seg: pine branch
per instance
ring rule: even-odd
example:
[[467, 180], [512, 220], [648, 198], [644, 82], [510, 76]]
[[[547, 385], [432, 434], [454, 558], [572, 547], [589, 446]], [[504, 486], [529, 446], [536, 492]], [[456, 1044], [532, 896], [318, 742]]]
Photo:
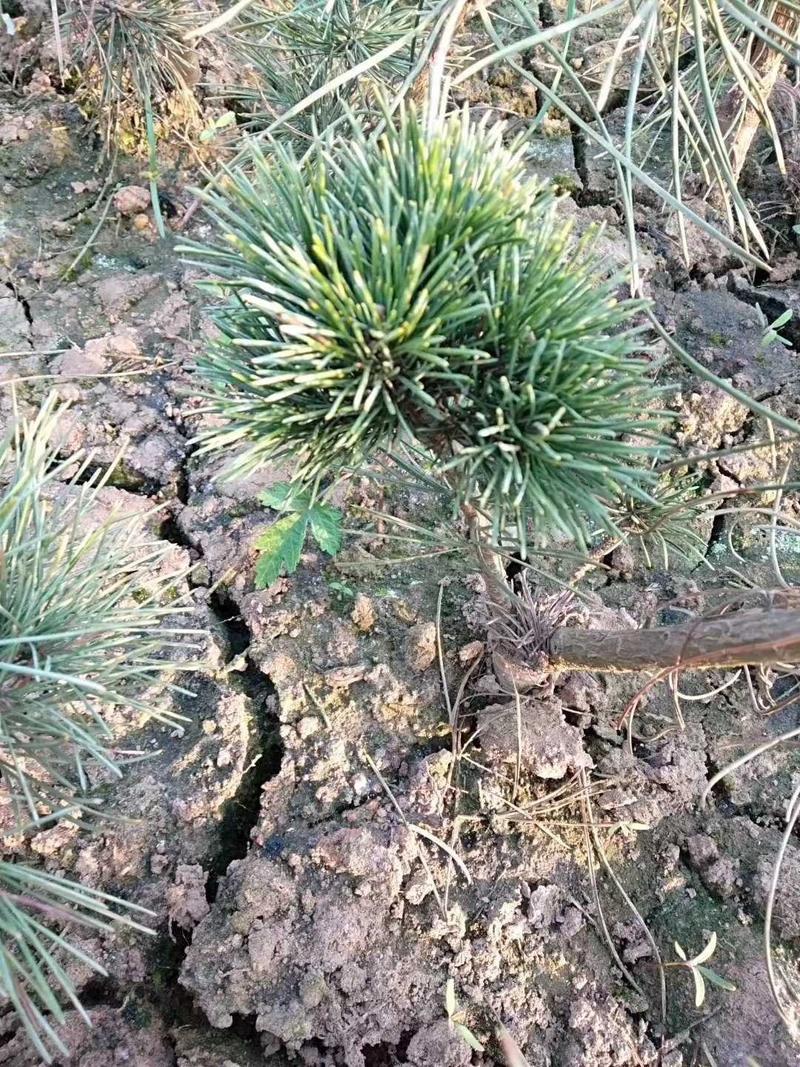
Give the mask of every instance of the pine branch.
[[549, 662], [557, 670], [589, 670], [617, 673], [635, 671], [685, 669], [691, 670], [722, 669], [740, 666], [800, 662], [800, 610], [775, 609], [769, 610], [750, 610], [697, 619], [683, 625], [642, 630], [605, 631], [576, 628], [559, 628], [549, 642]]

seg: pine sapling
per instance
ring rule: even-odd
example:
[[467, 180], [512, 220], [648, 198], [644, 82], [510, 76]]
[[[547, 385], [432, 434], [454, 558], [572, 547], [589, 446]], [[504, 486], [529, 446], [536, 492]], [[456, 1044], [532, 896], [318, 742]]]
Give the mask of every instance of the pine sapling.
[[[167, 103], [178, 100], [185, 117], [195, 119], [198, 108], [192, 90], [200, 75], [199, 60], [189, 37], [198, 20], [198, 10], [191, 0], [75, 0], [69, 7], [64, 20], [68, 30], [69, 55], [79, 71], [81, 80], [80, 94], [94, 115], [108, 155], [114, 160], [123, 142], [130, 139], [131, 130], [144, 139], [147, 149], [151, 198], [156, 225], [162, 238], [165, 232], [157, 185], [159, 172], [157, 123], [160, 116], [164, 115]], [[55, 15], [56, 29], [60, 37], [60, 23]]]
[[[597, 258], [590, 236], [577, 242], [557, 217], [556, 204], [525, 173], [523, 143], [505, 144], [502, 125], [473, 121], [466, 110], [443, 119], [405, 108], [375, 136], [366, 135], [353, 119], [345, 140], [319, 145], [301, 162], [288, 147], [273, 146], [269, 157], [256, 147], [248, 163], [227, 173], [205, 198], [220, 235], [218, 243], [189, 250], [213, 275], [204, 288], [221, 301], [215, 313], [221, 336], [202, 358], [200, 369], [209, 384], [209, 407], [218, 418], [202, 440], [203, 450], [239, 449], [234, 472], [289, 455], [296, 461], [295, 483], [315, 497], [324, 479], [404, 440], [429, 450], [464, 513], [495, 607], [505, 607], [509, 593], [499, 547], [505, 544], [525, 557], [531, 539], [568, 538], [583, 548], [599, 530], [613, 540], [625, 537], [618, 517], [634, 503], [658, 511], [652, 456], [666, 450], [665, 428], [638, 318], [642, 303], [616, 299], [617, 281]], [[544, 633], [536, 653], [551, 667], [620, 670], [785, 660], [796, 648], [800, 617], [754, 612], [671, 630], [598, 635], [559, 625]]]

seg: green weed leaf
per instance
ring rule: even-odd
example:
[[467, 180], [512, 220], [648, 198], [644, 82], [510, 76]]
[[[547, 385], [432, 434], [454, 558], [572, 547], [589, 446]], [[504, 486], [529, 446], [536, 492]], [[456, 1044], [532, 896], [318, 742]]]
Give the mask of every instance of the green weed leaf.
[[340, 551], [342, 540], [342, 516], [340, 511], [328, 505], [318, 504], [312, 507], [307, 514], [313, 536], [320, 548], [329, 555], [335, 555]]
[[708, 942], [701, 952], [696, 956], [694, 958], [692, 962], [695, 965], [699, 965], [708, 961], [713, 955], [716, 949], [717, 943], [717, 937], [716, 932], [712, 932]]
[[308, 512], [298, 512], [286, 516], [278, 520], [267, 529], [254, 544], [260, 553], [256, 568], [256, 588], [265, 589], [274, 583], [284, 570], [287, 575], [294, 573], [299, 563], [308, 523]]
[[199, 141], [205, 144], [214, 140], [218, 132], [236, 123], [236, 114], [232, 111], [226, 111], [199, 133]]
[[307, 511], [310, 501], [308, 493], [297, 486], [287, 482], [279, 482], [263, 491], [259, 498], [260, 502], [267, 507], [281, 511]]
[[695, 1007], [699, 1008], [703, 1005], [706, 993], [706, 989], [704, 980], [699, 968], [692, 967], [691, 972], [695, 986]]
[[704, 978], [713, 985], [728, 992], [735, 992], [737, 988], [736, 985], [713, 970], [705, 966], [699, 965], [697, 969], [701, 972]]
[[260, 502], [269, 508], [289, 513], [271, 525], [255, 543], [260, 555], [256, 568], [256, 586], [260, 589], [267, 588], [283, 573], [291, 575], [297, 568], [309, 526], [316, 544], [326, 553], [333, 556], [340, 550], [342, 541], [342, 516], [339, 510], [322, 503], [312, 504], [309, 492], [284, 481], [271, 486], [260, 495]]
[[458, 1034], [466, 1043], [472, 1049], [480, 1053], [484, 1052], [484, 1046], [466, 1026], [460, 1023], [454, 1023], [455, 1030]]

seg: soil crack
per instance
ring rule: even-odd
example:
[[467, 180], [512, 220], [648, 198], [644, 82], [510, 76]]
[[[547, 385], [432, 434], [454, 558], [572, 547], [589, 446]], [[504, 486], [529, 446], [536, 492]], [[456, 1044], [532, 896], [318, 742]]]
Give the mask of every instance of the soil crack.
[[[245, 769], [236, 792], [224, 806], [217, 831], [216, 842], [204, 864], [207, 873], [206, 898], [211, 906], [216, 899], [220, 881], [225, 875], [231, 862], [245, 857], [249, 849], [251, 832], [259, 817], [262, 786], [279, 771], [284, 753], [278, 727], [276, 690], [271, 680], [247, 657], [252, 635], [234, 601], [220, 589], [209, 596], [209, 609], [223, 633], [228, 649], [227, 661], [231, 666], [226, 680], [231, 687], [247, 696], [250, 702], [250, 735]], [[192, 936], [191, 931], [174, 926], [160, 937], [159, 952], [158, 984], [167, 997], [167, 1007], [162, 1012], [173, 1028], [187, 1025], [202, 1033], [212, 1028], [191, 993], [180, 984], [180, 975]], [[254, 1016], [235, 1016], [230, 1032], [260, 1056], [262, 1046]], [[173, 519], [168, 519], [160, 535], [179, 544], [189, 543]], [[244, 667], [233, 668], [234, 662], [243, 657]]]
[[33, 326], [33, 316], [29, 301], [25, 298], [17, 287], [12, 282], [8, 281], [4, 283], [6, 288], [9, 290], [16, 301], [21, 307], [28, 326]]
[[210, 596], [209, 605], [227, 639], [232, 659], [244, 657], [244, 667], [230, 671], [228, 677], [231, 684], [245, 694], [251, 702], [252, 728], [246, 768], [236, 793], [225, 806], [219, 828], [219, 847], [209, 866], [205, 893], [210, 904], [216, 899], [220, 880], [225, 874], [231, 862], [245, 857], [249, 848], [251, 831], [259, 819], [262, 786], [280, 771], [284, 750], [278, 729], [276, 689], [270, 678], [255, 666], [247, 654], [253, 637], [235, 603], [219, 589]]

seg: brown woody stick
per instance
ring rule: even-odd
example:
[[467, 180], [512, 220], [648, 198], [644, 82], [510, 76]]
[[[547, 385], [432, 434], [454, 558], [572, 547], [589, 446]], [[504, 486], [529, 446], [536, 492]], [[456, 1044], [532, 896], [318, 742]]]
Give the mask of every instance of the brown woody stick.
[[555, 668], [563, 670], [591, 670], [615, 673], [659, 669], [695, 669], [724, 668], [748, 665], [800, 662], [800, 610], [775, 609], [740, 611], [707, 619], [699, 619], [680, 626], [628, 631], [607, 631], [561, 628], [555, 632], [550, 644], [550, 662]]

